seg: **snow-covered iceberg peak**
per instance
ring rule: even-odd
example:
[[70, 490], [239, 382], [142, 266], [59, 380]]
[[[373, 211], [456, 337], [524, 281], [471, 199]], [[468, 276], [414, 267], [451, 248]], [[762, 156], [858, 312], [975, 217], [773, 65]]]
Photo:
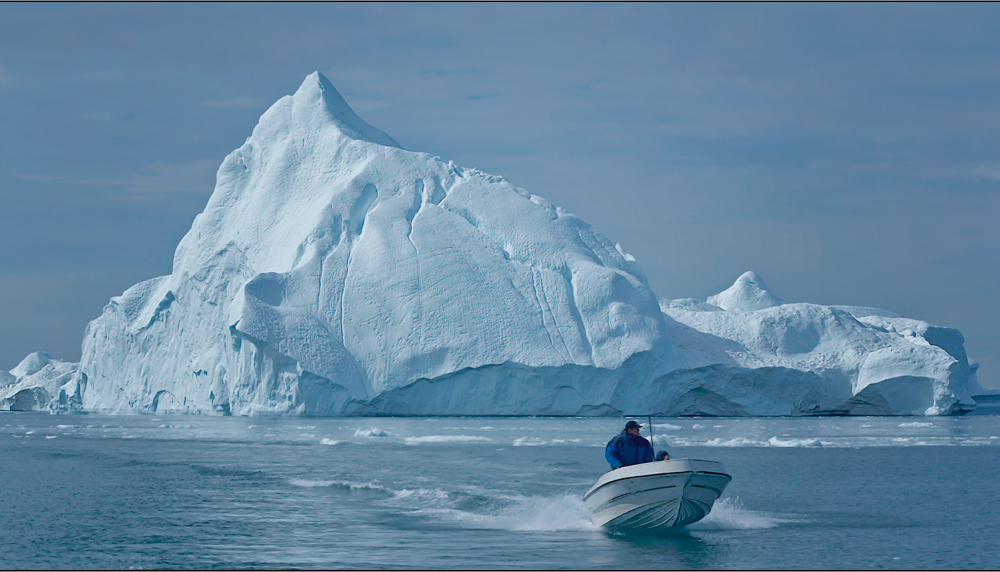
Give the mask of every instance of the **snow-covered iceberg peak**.
[[104, 315], [88, 326], [80, 370], [86, 390], [84, 407], [95, 409], [229, 411], [233, 413], [298, 412], [313, 414], [400, 413], [578, 413], [606, 405], [615, 387], [640, 369], [648, 377], [661, 364], [676, 368], [661, 312], [638, 267], [586, 222], [498, 177], [459, 167], [431, 155], [407, 151], [356, 116], [325, 77], [312, 73], [294, 95], [282, 98], [264, 114], [247, 142], [223, 160], [212, 197], [176, 250], [172, 274], [133, 286], [105, 308]]
[[326, 77], [317, 71], [309, 75], [294, 95], [282, 98], [262, 117], [258, 129], [263, 130], [271, 127], [272, 123], [323, 126], [332, 124], [342, 133], [351, 139], [362, 140], [390, 147], [401, 147], [392, 137], [370, 125], [358, 116]]
[[716, 295], [708, 297], [707, 302], [714, 305], [730, 311], [734, 310], [749, 311], [758, 310], [783, 305], [783, 301], [771, 293], [761, 277], [753, 271], [747, 271], [739, 277], [731, 287]]

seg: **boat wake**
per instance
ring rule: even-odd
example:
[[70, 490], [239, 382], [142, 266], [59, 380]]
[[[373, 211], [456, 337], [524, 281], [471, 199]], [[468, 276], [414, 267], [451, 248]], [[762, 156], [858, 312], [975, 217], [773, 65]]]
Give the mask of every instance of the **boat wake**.
[[445, 490], [434, 487], [395, 488], [375, 482], [356, 482], [341, 480], [300, 479], [285, 479], [289, 485], [302, 488], [329, 488], [352, 492], [362, 491], [380, 493], [383, 497], [375, 500], [378, 504], [395, 508], [412, 515], [422, 515], [471, 529], [493, 529], [517, 531], [598, 531], [579, 493], [544, 496], [507, 494], [478, 487], [466, 487], [462, 490]]
[[482, 510], [466, 510], [444, 507], [423, 509], [422, 512], [435, 515], [447, 521], [459, 523], [468, 528], [500, 529], [518, 531], [593, 531], [598, 529], [591, 519], [585, 504], [579, 495], [565, 494], [554, 496], [534, 496], [498, 497], [491, 507], [486, 507]]
[[704, 519], [686, 526], [683, 528], [690, 531], [715, 530], [767, 529], [775, 527], [788, 520], [774, 517], [762, 512], [754, 511], [745, 508], [738, 498], [724, 498], [715, 503], [710, 513]]

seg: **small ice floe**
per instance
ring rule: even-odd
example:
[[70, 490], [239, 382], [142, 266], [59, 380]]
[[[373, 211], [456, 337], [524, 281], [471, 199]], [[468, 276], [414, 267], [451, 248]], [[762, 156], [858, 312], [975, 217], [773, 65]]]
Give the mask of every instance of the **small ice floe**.
[[433, 436], [408, 437], [404, 439], [405, 443], [410, 444], [429, 443], [480, 442], [484, 442], [494, 441], [491, 438], [479, 436], [455, 435], [431, 435]]
[[935, 423], [929, 422], [906, 422], [898, 425], [898, 427], [903, 428], [918, 428], [933, 427]]
[[328, 438], [324, 438], [320, 440], [320, 444], [333, 446], [338, 445], [344, 445], [349, 444], [349, 442], [330, 439]]
[[768, 442], [771, 446], [778, 447], [821, 447], [823, 443], [818, 439], [792, 439], [782, 440], [775, 436], [770, 438]]
[[683, 440], [677, 443], [686, 446], [696, 445], [718, 447], [754, 447], [765, 446], [762, 442], [742, 437], [738, 437], [731, 439], [715, 438], [702, 443], [697, 443], [687, 440]]
[[47, 434], [46, 439], [55, 439], [58, 437], [55, 435], [48, 435]]
[[663, 447], [668, 447], [672, 444], [676, 442], [676, 440], [673, 436], [669, 437], [661, 435], [655, 435], [653, 438], [653, 445]]
[[36, 431], [35, 430], [25, 431], [25, 435], [32, 435], [36, 433]]
[[380, 428], [371, 428], [363, 430], [361, 429], [356, 430], [354, 436], [357, 437], [389, 437], [396, 436]]
[[539, 446], [546, 445], [548, 442], [542, 439], [535, 437], [521, 437], [513, 441], [513, 446]]
[[653, 424], [653, 428], [657, 430], [664, 431], [669, 431], [680, 430], [683, 428], [680, 426], [668, 423], [663, 423], [661, 424]]

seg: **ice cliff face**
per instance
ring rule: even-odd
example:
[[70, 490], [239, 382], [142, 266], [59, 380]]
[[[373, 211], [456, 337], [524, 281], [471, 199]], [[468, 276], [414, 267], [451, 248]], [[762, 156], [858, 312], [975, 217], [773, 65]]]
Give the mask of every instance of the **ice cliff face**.
[[969, 373], [960, 333], [878, 311], [782, 303], [753, 272], [742, 275], [733, 287], [705, 302], [656, 300], [635, 260], [575, 216], [498, 178], [400, 148], [394, 140], [357, 117], [324, 76], [310, 75], [294, 95], [281, 99], [263, 115], [249, 140], [222, 162], [212, 197], [176, 250], [172, 274], [137, 284], [112, 301], [86, 331], [78, 373], [60, 387], [62, 401], [94, 410], [218, 412], [238, 414], [608, 414], [623, 413], [779, 415], [822, 412], [946, 414], [961, 406]]

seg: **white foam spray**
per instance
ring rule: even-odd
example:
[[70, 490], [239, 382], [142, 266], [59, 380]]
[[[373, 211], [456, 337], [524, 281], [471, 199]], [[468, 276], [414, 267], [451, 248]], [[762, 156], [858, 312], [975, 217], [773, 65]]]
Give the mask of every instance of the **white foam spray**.
[[725, 530], [758, 529], [772, 528], [785, 521], [781, 519], [759, 512], [746, 509], [738, 498], [724, 498], [715, 503], [710, 513], [703, 519], [686, 527], [689, 530]]

